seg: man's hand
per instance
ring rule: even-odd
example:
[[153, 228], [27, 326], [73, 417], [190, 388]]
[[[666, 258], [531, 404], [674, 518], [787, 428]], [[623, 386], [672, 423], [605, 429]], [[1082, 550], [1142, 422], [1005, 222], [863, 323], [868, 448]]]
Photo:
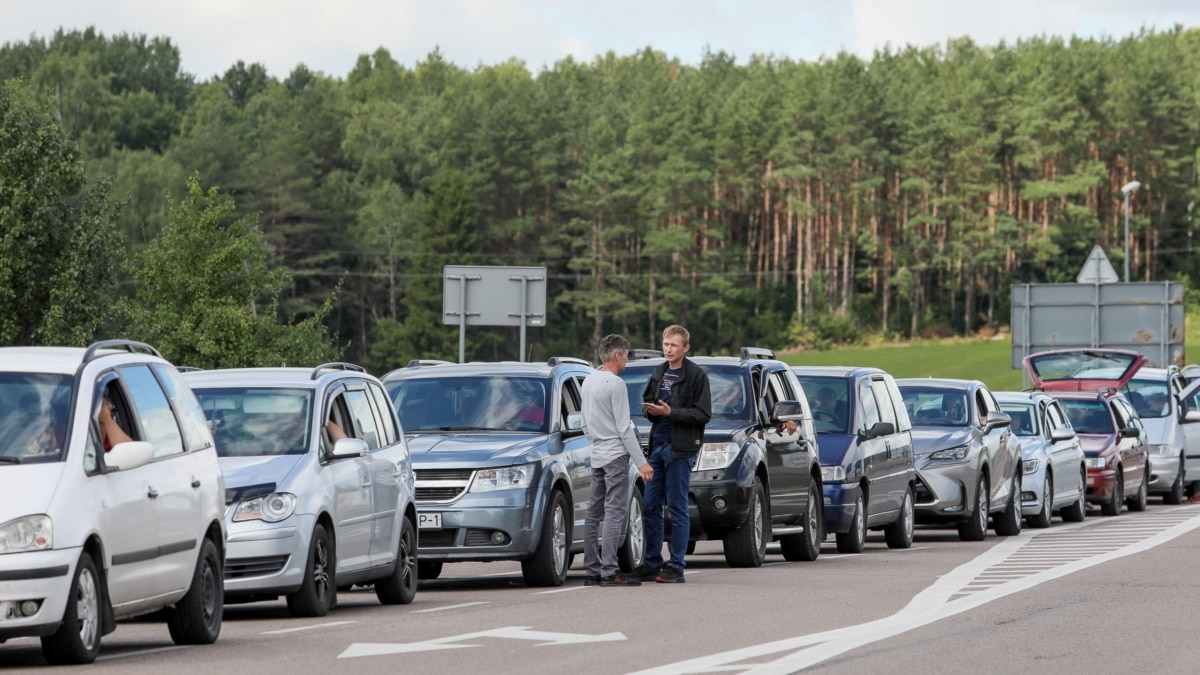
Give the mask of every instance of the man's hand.
[[648, 463], [639, 467], [639, 472], [643, 479], [648, 482], [653, 479], [654, 472], [652, 468]]
[[654, 403], [643, 403], [644, 409], [649, 413], [658, 416], [665, 417], [669, 417], [671, 410], [670, 406], [662, 401], [660, 400]]

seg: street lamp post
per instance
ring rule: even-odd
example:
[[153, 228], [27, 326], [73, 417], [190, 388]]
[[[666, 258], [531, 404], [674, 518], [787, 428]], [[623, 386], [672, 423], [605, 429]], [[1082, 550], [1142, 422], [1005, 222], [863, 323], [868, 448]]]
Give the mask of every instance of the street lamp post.
[[1124, 279], [1125, 283], [1129, 283], [1129, 229], [1130, 207], [1130, 195], [1140, 187], [1140, 182], [1136, 181], [1131, 181], [1122, 187], [1121, 190], [1124, 196], [1124, 210], [1125, 214], [1124, 233]]

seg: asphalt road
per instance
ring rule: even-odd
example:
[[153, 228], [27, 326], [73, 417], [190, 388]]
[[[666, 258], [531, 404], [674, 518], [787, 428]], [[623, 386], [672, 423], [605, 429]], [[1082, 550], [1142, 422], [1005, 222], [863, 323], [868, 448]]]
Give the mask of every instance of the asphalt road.
[[[773, 547], [762, 569], [730, 569], [716, 543], [700, 542], [682, 585], [647, 584], [638, 588], [585, 588], [579, 557], [565, 586], [553, 589], [526, 588], [516, 563], [447, 565], [441, 579], [424, 583], [412, 606], [381, 607], [369, 589], [340, 594], [338, 608], [321, 619], [291, 619], [282, 601], [227, 607], [220, 641], [208, 647], [175, 647], [162, 624], [149, 620], [124, 623], [104, 640], [100, 660], [88, 671], [132, 673], [254, 672], [559, 673], [786, 673], [808, 669], [832, 673], [1054, 673], [1195, 671], [1197, 661], [1191, 612], [1199, 603], [1200, 503], [1168, 508], [1154, 500], [1147, 511], [1106, 518], [1091, 510], [1085, 523], [1024, 531], [1018, 537], [961, 543], [953, 529], [919, 528], [913, 549], [891, 550], [874, 534], [862, 555], [839, 555], [830, 543], [814, 563], [786, 563]], [[0, 646], [0, 668], [47, 670], [37, 640], [17, 639]]]

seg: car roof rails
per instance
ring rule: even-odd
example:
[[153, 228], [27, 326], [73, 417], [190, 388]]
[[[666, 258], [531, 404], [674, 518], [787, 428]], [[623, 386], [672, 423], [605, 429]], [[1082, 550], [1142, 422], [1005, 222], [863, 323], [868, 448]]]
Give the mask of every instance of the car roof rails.
[[197, 372], [205, 370], [198, 367], [186, 366], [177, 366], [176, 368], [180, 373], [186, 372]]
[[364, 367], [354, 364], [343, 362], [330, 362], [318, 366], [313, 369], [311, 379], [316, 380], [326, 371], [340, 370], [343, 371], [351, 371], [363, 373], [367, 372]]
[[411, 368], [427, 366], [442, 365], [452, 365], [452, 362], [443, 360], [431, 359], [412, 359], [407, 363], [405, 367]]
[[86, 363], [98, 357], [100, 351], [106, 349], [111, 349], [118, 350], [123, 349], [131, 353], [143, 352], [150, 354], [159, 358], [163, 358], [162, 354], [155, 348], [146, 343], [128, 340], [115, 339], [101, 341], [91, 344], [87, 349], [83, 357], [83, 362]]
[[629, 359], [632, 360], [659, 358], [663, 358], [665, 355], [661, 350], [649, 349], [631, 349], [629, 352]]
[[740, 356], [743, 361], [753, 358], [760, 358], [774, 360], [776, 356], [774, 351], [768, 348], [746, 347], [742, 347], [740, 350]]
[[572, 357], [556, 356], [547, 360], [547, 365], [553, 367], [560, 365], [567, 364], [586, 365], [584, 366], [592, 367], [591, 363], [583, 359]]

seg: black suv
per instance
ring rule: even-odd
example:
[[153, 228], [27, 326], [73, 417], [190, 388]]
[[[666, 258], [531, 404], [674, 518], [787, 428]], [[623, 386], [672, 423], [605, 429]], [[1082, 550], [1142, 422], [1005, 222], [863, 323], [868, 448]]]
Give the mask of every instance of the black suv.
[[[764, 562], [767, 542], [777, 539], [786, 560], [816, 560], [824, 537], [821, 476], [811, 411], [801, 385], [786, 364], [775, 359], [773, 351], [743, 347], [740, 357], [695, 357], [691, 359], [709, 375], [713, 417], [705, 429], [704, 444], [693, 468], [689, 497], [691, 520], [690, 540], [723, 540], [726, 562], [735, 567], [758, 567]], [[655, 368], [664, 360], [660, 356], [631, 360], [621, 376], [626, 383], [632, 414], [644, 443], [649, 438], [650, 424], [642, 410], [643, 392]], [[780, 422], [798, 417], [797, 432], [784, 432]], [[655, 353], [649, 350], [635, 350], [635, 357]]]

